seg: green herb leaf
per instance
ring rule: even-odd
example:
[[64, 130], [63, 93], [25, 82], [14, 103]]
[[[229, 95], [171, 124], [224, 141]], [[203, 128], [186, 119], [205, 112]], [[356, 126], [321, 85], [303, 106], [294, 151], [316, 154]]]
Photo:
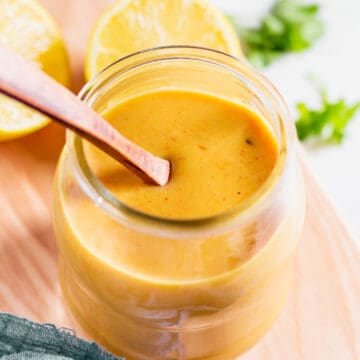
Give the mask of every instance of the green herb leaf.
[[323, 31], [323, 23], [318, 19], [319, 6], [314, 4], [308, 5], [304, 5], [301, 0], [277, 0], [270, 13], [263, 18], [258, 28], [250, 29], [245, 29], [241, 24], [239, 18], [232, 16], [228, 16], [234, 25], [244, 46], [245, 53], [249, 61], [256, 67], [263, 67], [268, 65], [282, 55], [289, 52], [300, 52], [312, 46], [318, 38], [322, 37]]
[[348, 124], [360, 108], [360, 101], [352, 105], [347, 105], [344, 99], [341, 99], [336, 102], [329, 102], [326, 91], [323, 89], [321, 90], [322, 106], [319, 110], [310, 110], [307, 105], [303, 103], [299, 103], [297, 106], [299, 117], [296, 123], [298, 138], [303, 141], [310, 137], [313, 137], [326, 142], [340, 144], [345, 136], [345, 131]]

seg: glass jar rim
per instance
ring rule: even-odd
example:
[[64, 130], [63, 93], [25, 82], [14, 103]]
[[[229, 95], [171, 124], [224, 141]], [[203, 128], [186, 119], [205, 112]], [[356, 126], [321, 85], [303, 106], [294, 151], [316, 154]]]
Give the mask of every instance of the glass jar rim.
[[[87, 163], [83, 151], [81, 138], [68, 129], [67, 134], [67, 147], [72, 168], [78, 182], [85, 193], [99, 208], [116, 221], [124, 224], [141, 232], [167, 237], [193, 237], [200, 233], [203, 237], [205, 232], [214, 235], [229, 231], [235, 226], [248, 221], [269, 203], [279, 189], [285, 170], [295, 153], [294, 126], [290, 121], [290, 115], [287, 107], [281, 95], [269, 80], [255, 70], [243, 60], [229, 54], [209, 48], [194, 46], [178, 46], [174, 45], [149, 48], [123, 57], [109, 65], [102, 70], [80, 90], [78, 97], [88, 105], [96, 94], [95, 88], [100, 88], [114, 73], [119, 76], [142, 65], [148, 64], [152, 61], [164, 61], [172, 59], [183, 60], [197, 60], [220, 66], [231, 72], [244, 75], [262, 86], [271, 98], [273, 105], [277, 105], [276, 114], [279, 120], [280, 135], [279, 148], [279, 156], [273, 169], [265, 181], [253, 194], [236, 206], [213, 216], [196, 219], [183, 219], [179, 220], [159, 217], [144, 213], [123, 203], [114, 196], [106, 188], [95, 176]], [[257, 84], [251, 83], [255, 88]]]

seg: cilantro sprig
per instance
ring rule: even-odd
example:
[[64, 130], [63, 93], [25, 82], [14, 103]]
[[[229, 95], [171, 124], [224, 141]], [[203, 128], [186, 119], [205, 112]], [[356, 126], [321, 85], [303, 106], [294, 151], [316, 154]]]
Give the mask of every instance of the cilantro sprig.
[[275, 60], [286, 53], [291, 52], [300, 52], [311, 47], [322, 35], [324, 31], [324, 27], [322, 22], [319, 18], [319, 6], [315, 4], [308, 5], [304, 5], [301, 0], [277, 0], [275, 4], [270, 11], [262, 20], [258, 28], [249, 29], [243, 28], [238, 17], [228, 16], [236, 29], [243, 44], [246, 56], [251, 63], [256, 67], [260, 68], [268, 65]]
[[321, 95], [322, 105], [320, 109], [311, 110], [305, 103], [299, 103], [297, 106], [299, 117], [296, 123], [298, 138], [303, 141], [311, 137], [315, 138], [324, 142], [339, 144], [343, 141], [346, 131], [346, 127], [350, 121], [360, 109], [360, 102], [350, 105], [348, 105], [344, 99], [340, 99], [334, 102], [329, 101], [327, 93], [324, 89], [321, 89]]

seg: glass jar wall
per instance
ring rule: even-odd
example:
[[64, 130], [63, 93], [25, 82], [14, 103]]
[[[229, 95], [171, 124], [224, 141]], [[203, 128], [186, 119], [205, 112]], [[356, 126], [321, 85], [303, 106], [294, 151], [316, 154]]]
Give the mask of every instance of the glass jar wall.
[[132, 55], [110, 66], [84, 87], [80, 95], [83, 101], [100, 113], [106, 112], [122, 99], [161, 89], [201, 92], [243, 104], [261, 116], [274, 133], [278, 146], [277, 162], [269, 177], [257, 191], [238, 206], [222, 214], [208, 218], [178, 221], [149, 216], [123, 204], [108, 191], [92, 171], [84, 155], [82, 139], [70, 132], [58, 165], [54, 191], [54, 225], [59, 251], [59, 268], [64, 296], [73, 315], [89, 336], [117, 354], [132, 359], [233, 359], [256, 343], [272, 325], [283, 307], [291, 284], [293, 258], [303, 220], [304, 202], [302, 176], [294, 150], [294, 127], [281, 97], [271, 84], [242, 61], [215, 51], [191, 47], [168, 47], [149, 50]]

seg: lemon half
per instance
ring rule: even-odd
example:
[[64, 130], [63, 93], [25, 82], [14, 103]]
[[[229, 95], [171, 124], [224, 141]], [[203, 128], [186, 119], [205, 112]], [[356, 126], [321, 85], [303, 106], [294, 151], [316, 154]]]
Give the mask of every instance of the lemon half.
[[[68, 86], [70, 82], [70, 70], [68, 58], [65, 46], [60, 32], [55, 22], [44, 8], [34, 0], [0, 0], [0, 44], [10, 47], [26, 58], [36, 63], [40, 68], [62, 84]], [[49, 123], [50, 119], [32, 110], [21, 104], [0, 94], [0, 140], [5, 140], [15, 138], [34, 131], [43, 127]]]
[[101, 15], [94, 28], [89, 42], [85, 66], [85, 75], [88, 80], [98, 73], [103, 68], [120, 58], [134, 52], [152, 47], [170, 45], [188, 45], [208, 47], [238, 56], [242, 54], [237, 34], [225, 16], [211, 4], [204, 0], [119, 0]]

